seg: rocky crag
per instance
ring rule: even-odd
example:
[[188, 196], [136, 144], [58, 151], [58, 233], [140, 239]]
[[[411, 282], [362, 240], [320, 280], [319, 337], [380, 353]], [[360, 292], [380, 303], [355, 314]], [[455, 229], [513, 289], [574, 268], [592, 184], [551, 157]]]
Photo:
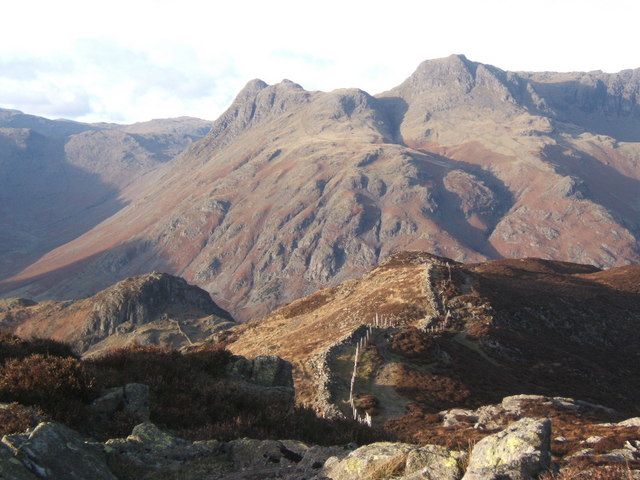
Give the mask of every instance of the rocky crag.
[[175, 348], [191, 345], [211, 337], [236, 324], [230, 314], [217, 305], [206, 291], [188, 284], [185, 280], [167, 274], [151, 273], [127, 279], [89, 298], [83, 300], [58, 302], [52, 301], [38, 303], [21, 299], [5, 300], [0, 308], [0, 328], [26, 338], [48, 338], [69, 343], [79, 354], [90, 355], [130, 345], [157, 345]]
[[205, 288], [240, 320], [252, 318], [319, 289], [362, 274], [398, 250], [419, 249], [462, 261], [533, 256], [609, 267], [640, 261], [637, 192], [640, 188], [640, 143], [639, 71], [572, 73], [509, 72], [456, 55], [423, 63], [404, 83], [375, 97], [355, 88], [313, 93], [288, 80], [272, 86], [258, 80], [249, 82], [205, 137], [172, 160], [156, 166], [121, 190], [119, 198], [126, 203], [102, 215], [91, 227], [64, 238], [65, 242], [19, 271], [7, 271], [0, 286], [4, 295], [38, 298], [66, 298], [90, 295], [123, 278], [153, 270], [168, 271]]

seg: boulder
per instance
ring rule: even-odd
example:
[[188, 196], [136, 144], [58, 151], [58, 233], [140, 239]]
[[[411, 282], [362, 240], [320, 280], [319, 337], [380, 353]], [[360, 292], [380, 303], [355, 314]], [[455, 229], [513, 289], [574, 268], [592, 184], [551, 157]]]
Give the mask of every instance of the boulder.
[[223, 455], [223, 444], [215, 440], [192, 442], [173, 436], [161, 430], [152, 423], [145, 423], [135, 426], [131, 435], [126, 438], [108, 440], [104, 446], [110, 466], [121, 480], [136, 479], [153, 474], [149, 472], [161, 472], [169, 478], [192, 479], [207, 478], [225, 473], [230, 470], [230, 464]]
[[630, 441], [626, 441], [623, 447], [619, 449], [611, 450], [602, 456], [611, 460], [628, 463], [628, 462], [640, 460], [640, 440], [632, 440]]
[[234, 357], [235, 361], [230, 364], [228, 371], [231, 375], [264, 387], [278, 387], [293, 388], [292, 367], [289, 362], [276, 356], [268, 356], [259, 356], [251, 360], [245, 358], [240, 356]]
[[145, 422], [149, 420], [150, 411], [149, 400], [149, 387], [143, 384], [131, 383], [122, 387], [118, 387], [106, 390], [103, 394], [92, 403], [91, 408], [92, 412], [100, 419], [106, 419], [110, 418], [118, 411], [123, 411], [131, 414], [136, 421], [141, 422]]
[[427, 445], [416, 450], [409, 452], [406, 462], [406, 475], [401, 479], [406, 480], [455, 480], [459, 479], [463, 472], [462, 465], [467, 456], [466, 452], [455, 451], [451, 451], [444, 447], [433, 445]]
[[469, 466], [462, 480], [496, 480], [500, 479], [521, 480], [533, 480], [541, 472], [550, 466], [550, 445], [551, 425], [549, 420], [523, 418], [500, 432], [489, 436], [479, 441], [473, 449], [469, 461]]
[[6, 461], [2, 460], [3, 465], [12, 463], [17, 467], [17, 462], [21, 463], [30, 471], [40, 478], [75, 480], [118, 480], [108, 468], [103, 450], [100, 445], [87, 442], [76, 432], [58, 423], [52, 422], [42, 422], [30, 432], [21, 434], [7, 435], [1, 441], [14, 456]]
[[430, 445], [422, 447], [400, 443], [379, 442], [358, 448], [342, 460], [332, 457], [326, 461], [322, 474], [333, 480], [367, 480], [373, 478], [395, 478], [407, 480], [429, 479], [436, 480], [456, 480], [462, 473], [461, 464], [465, 456], [465, 452], [451, 451], [443, 447]]

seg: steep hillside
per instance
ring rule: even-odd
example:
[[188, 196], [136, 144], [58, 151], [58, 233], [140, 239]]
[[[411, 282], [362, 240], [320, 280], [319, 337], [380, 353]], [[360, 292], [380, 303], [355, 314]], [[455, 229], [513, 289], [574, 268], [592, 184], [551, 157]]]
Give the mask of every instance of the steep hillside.
[[121, 193], [125, 187], [179, 153], [187, 146], [207, 133], [211, 124], [202, 120], [187, 118], [160, 120], [126, 126], [111, 124], [86, 124], [62, 120], [50, 120], [0, 108], [0, 277], [5, 278], [18, 272], [47, 252], [81, 235], [128, 204], [132, 200]]
[[153, 273], [127, 279], [89, 298], [77, 301], [49, 302], [38, 303], [17, 299], [0, 303], [0, 329], [10, 331], [24, 338], [49, 338], [71, 344], [77, 352], [88, 355], [132, 344], [165, 346], [176, 348], [201, 341], [235, 324], [229, 313], [219, 307], [203, 289], [187, 284], [183, 279], [164, 274]]
[[531, 256], [608, 267], [639, 262], [640, 208], [635, 192], [640, 191], [640, 122], [638, 70], [617, 73], [515, 73], [470, 61], [461, 55], [425, 62], [400, 86], [374, 97], [356, 88], [312, 93], [289, 80], [270, 86], [259, 80], [250, 81], [205, 137], [176, 158], [124, 188], [119, 198], [130, 202], [83, 235], [58, 247], [0, 284], [2, 294], [42, 299], [87, 296], [125, 277], [153, 270], [172, 272], [208, 290], [241, 321], [258, 316], [313, 291], [362, 274], [396, 251], [416, 248], [462, 261]]
[[[449, 408], [472, 408], [501, 401], [504, 396], [523, 394], [570, 397], [612, 407], [635, 416], [639, 412], [640, 291], [640, 265], [600, 270], [591, 266], [537, 259], [499, 260], [481, 263], [460, 264], [424, 253], [410, 252], [393, 255], [388, 261], [356, 281], [351, 280], [296, 301], [266, 317], [236, 327], [227, 338], [229, 350], [244, 355], [273, 354], [292, 361], [298, 401], [329, 415], [352, 415], [349, 400], [352, 380], [354, 401], [360, 415], [371, 413], [375, 422], [409, 434], [416, 433], [430, 415]], [[359, 343], [358, 367], [353, 377], [355, 351]]]

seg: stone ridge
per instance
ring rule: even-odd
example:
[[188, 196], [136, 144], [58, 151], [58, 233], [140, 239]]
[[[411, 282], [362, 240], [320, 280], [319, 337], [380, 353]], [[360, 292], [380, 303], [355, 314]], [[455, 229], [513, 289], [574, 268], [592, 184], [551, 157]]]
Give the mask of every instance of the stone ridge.
[[[640, 300], [636, 281], [640, 266], [620, 267], [602, 271], [592, 266], [537, 259], [499, 260], [481, 263], [461, 264], [421, 252], [402, 252], [359, 279], [350, 280], [298, 300], [263, 317], [234, 328], [226, 346], [234, 353], [250, 357], [272, 353], [292, 362], [298, 402], [312, 407], [328, 417], [353, 415], [349, 403], [356, 346], [361, 350], [355, 393], [358, 415], [371, 414], [374, 425], [386, 424], [411, 436], [424, 416], [435, 410], [488, 403], [522, 392], [573, 397], [611, 406], [625, 412], [633, 412], [635, 394], [626, 378], [635, 378], [638, 368], [630, 363], [640, 342], [636, 326], [640, 318]], [[597, 391], [583, 381], [586, 376], [599, 385]], [[410, 437], [419, 442], [425, 438]]]

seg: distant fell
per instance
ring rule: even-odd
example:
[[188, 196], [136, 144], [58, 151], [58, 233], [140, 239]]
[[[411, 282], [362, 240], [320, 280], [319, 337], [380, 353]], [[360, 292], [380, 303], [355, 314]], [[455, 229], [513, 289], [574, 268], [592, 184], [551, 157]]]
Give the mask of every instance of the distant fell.
[[[424, 62], [401, 84], [376, 96], [355, 88], [313, 93], [288, 80], [271, 86], [260, 80], [250, 81], [223, 115], [215, 121], [209, 133], [174, 157], [170, 154], [133, 174], [118, 169], [125, 183], [109, 203], [99, 203], [99, 215], [89, 215], [83, 228], [70, 231], [61, 242], [45, 247], [5, 275], [0, 287], [1, 294], [45, 299], [89, 295], [125, 277], [156, 270], [177, 274], [209, 291], [241, 321], [258, 316], [316, 290], [362, 274], [400, 250], [422, 250], [464, 262], [504, 258], [537, 257], [612, 268], [640, 261], [640, 208], [636, 192], [640, 191], [640, 112], [638, 98], [640, 69], [610, 74], [598, 72], [554, 73], [509, 72], [456, 55]], [[130, 145], [123, 140], [100, 139], [96, 132], [83, 132], [105, 145]], [[58, 227], [39, 220], [49, 232], [59, 232]], [[19, 218], [7, 211], [6, 216], [15, 225]]]

